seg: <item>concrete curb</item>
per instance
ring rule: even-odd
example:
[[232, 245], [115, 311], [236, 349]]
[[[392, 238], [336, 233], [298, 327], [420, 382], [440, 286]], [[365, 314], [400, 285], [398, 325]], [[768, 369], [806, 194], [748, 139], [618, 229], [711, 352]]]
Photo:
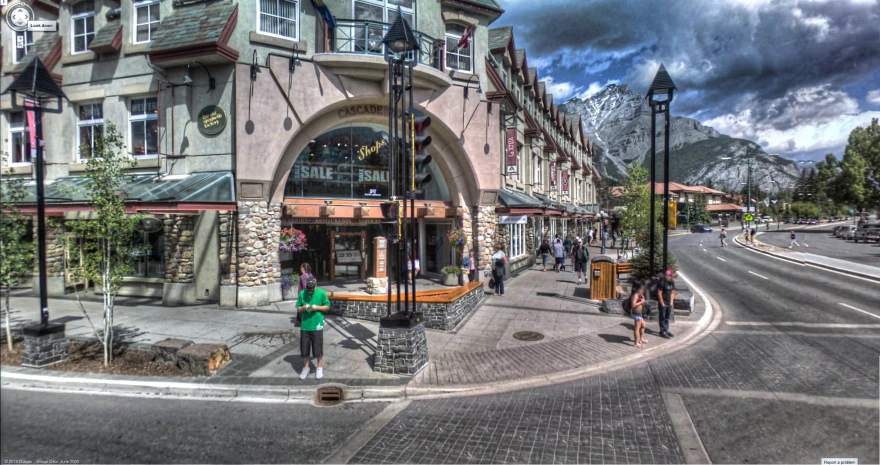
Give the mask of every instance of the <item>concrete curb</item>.
[[343, 387], [345, 401], [398, 401], [404, 399], [424, 399], [487, 394], [542, 387], [592, 376], [670, 354], [701, 339], [720, 324], [720, 309], [716, 310], [709, 297], [681, 272], [680, 277], [686, 281], [694, 292], [700, 295], [706, 307], [705, 313], [696, 324], [696, 330], [682, 338], [657, 347], [652, 347], [635, 354], [586, 367], [524, 379], [477, 385], [442, 386], [350, 386], [340, 383], [304, 386], [268, 386], [205, 384], [161, 380], [157, 381], [133, 379], [110, 375], [99, 378], [80, 376], [56, 376], [37, 369], [21, 371], [0, 370], [0, 383], [4, 389], [33, 390], [52, 392], [67, 392], [100, 395], [133, 396], [151, 398], [217, 400], [266, 403], [316, 403], [318, 388], [329, 386]]
[[[806, 266], [810, 266], [835, 272], [875, 282], [880, 284], [880, 277], [874, 276], [843, 268], [836, 267], [820, 263], [804, 258], [797, 259], [773, 252], [751, 247], [742, 243], [738, 235], [733, 238], [737, 244], [746, 249], [772, 256], [779, 259]], [[759, 241], [757, 241], [761, 244], [772, 247], [776, 247]]]

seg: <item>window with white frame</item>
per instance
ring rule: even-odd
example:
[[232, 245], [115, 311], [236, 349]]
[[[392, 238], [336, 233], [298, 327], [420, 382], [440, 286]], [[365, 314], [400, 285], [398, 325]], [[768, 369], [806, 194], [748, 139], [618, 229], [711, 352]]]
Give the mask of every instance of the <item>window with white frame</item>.
[[554, 241], [556, 237], [557, 226], [555, 218], [551, 218], [550, 221], [550, 233], [551, 241]]
[[293, 40], [298, 40], [299, 11], [299, 0], [258, 0], [257, 4], [258, 12], [258, 32], [261, 33], [285, 38]]
[[132, 99], [130, 103], [130, 121], [131, 151], [132, 155], [137, 157], [148, 156], [156, 156], [158, 153], [158, 111], [157, 98]]
[[[415, 30], [416, 26], [414, 16], [415, 0], [355, 0], [353, 6], [353, 16], [356, 21], [368, 21], [391, 24], [396, 20], [398, 7], [400, 7], [404, 17]], [[355, 48], [359, 51], [368, 51], [374, 53], [382, 53], [382, 41], [386, 31], [380, 24], [375, 25], [356, 25], [352, 35], [355, 39]]]
[[9, 146], [10, 162], [14, 164], [32, 163], [27, 130], [26, 118], [24, 112], [7, 113], [10, 148]]
[[473, 36], [469, 37], [466, 42], [462, 47], [457, 47], [466, 33], [468, 27], [457, 24], [451, 23], [446, 25], [446, 33], [445, 37], [446, 43], [446, 67], [466, 72], [473, 72]]
[[88, 51], [89, 46], [95, 35], [95, 12], [93, 0], [85, 0], [72, 6], [71, 14], [73, 35], [73, 53], [83, 53]]
[[27, 54], [34, 42], [33, 31], [17, 31], [15, 34], [15, 51], [14, 58], [15, 63], [20, 62]]
[[525, 224], [513, 224], [508, 225], [510, 232], [509, 249], [508, 247], [509, 255], [511, 258], [520, 256], [526, 254], [525, 243], [526, 245], [526, 231]]
[[135, 43], [145, 43], [151, 41], [152, 37], [152, 33], [160, 23], [160, 0], [142, 0], [134, 2], [135, 16]]
[[542, 174], [541, 158], [533, 153], [532, 161], [534, 177], [533, 181], [534, 187], [540, 189], [543, 183]]
[[102, 138], [104, 121], [103, 118], [103, 108], [102, 103], [93, 103], [83, 104], [79, 105], [78, 122], [77, 124], [78, 128], [77, 145], [80, 160], [84, 161], [94, 157], [96, 146], [96, 142]]
[[563, 241], [567, 236], [567, 223], [569, 223], [565, 220], [564, 220], [561, 222], [562, 226], [562, 235]]

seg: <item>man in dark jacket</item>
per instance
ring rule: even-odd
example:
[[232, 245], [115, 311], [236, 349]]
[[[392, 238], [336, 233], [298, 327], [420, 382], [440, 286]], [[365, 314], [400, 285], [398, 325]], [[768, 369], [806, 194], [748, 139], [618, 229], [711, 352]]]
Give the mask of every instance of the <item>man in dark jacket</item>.
[[587, 284], [588, 280], [587, 269], [587, 263], [589, 260], [589, 251], [584, 245], [582, 240], [578, 239], [577, 243], [572, 251], [572, 255], [574, 263], [574, 268], [578, 278], [577, 284], [581, 284], [583, 278], [583, 283]]

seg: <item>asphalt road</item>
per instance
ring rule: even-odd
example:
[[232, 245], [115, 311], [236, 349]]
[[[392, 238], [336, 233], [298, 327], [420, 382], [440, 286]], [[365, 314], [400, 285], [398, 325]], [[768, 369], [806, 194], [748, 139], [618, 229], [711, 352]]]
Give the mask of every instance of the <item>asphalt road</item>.
[[[822, 458], [858, 458], [860, 463], [880, 462], [877, 391], [880, 384], [880, 311], [876, 307], [877, 285], [775, 259], [736, 246], [720, 249], [712, 236], [692, 234], [669, 239], [683, 271], [718, 302], [725, 313], [721, 326], [698, 343], [671, 355], [593, 377], [547, 387], [498, 394], [411, 402], [375, 433], [346, 445], [354, 451], [349, 463], [682, 463], [692, 450], [687, 440], [697, 438], [713, 463], [819, 463]], [[327, 455], [382, 408], [382, 404], [355, 404], [333, 409], [283, 405], [123, 398], [2, 391], [2, 454], [4, 459], [44, 457], [108, 463], [245, 463], [314, 461]], [[682, 424], [691, 424], [695, 435], [688, 435]]]
[[[869, 243], [862, 242], [856, 243], [854, 241], [837, 238], [832, 235], [831, 226], [824, 226], [819, 228], [796, 229], [797, 240], [802, 247], [798, 250], [810, 253], [872, 266], [880, 267], [880, 244], [875, 242]], [[776, 232], [775, 228], [768, 232], [763, 231], [758, 235], [758, 239], [765, 243], [781, 247], [788, 247], [790, 243], [789, 231], [784, 230]], [[809, 247], [804, 247], [805, 240]]]

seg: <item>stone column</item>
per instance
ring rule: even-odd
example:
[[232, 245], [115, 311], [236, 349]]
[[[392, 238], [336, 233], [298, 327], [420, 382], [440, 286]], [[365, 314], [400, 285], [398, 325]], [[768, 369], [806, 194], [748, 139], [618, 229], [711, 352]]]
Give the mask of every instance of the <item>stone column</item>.
[[238, 261], [238, 286], [237, 307], [256, 307], [282, 300], [281, 287], [281, 275], [278, 250], [280, 237], [282, 209], [282, 203], [249, 202], [237, 202], [238, 206], [238, 249], [237, 253]]
[[22, 355], [22, 365], [26, 367], [43, 367], [63, 361], [68, 357], [67, 341], [65, 335], [65, 324], [51, 323], [45, 327], [37, 324], [23, 328], [24, 344]]
[[[46, 234], [47, 280], [47, 295], [65, 295], [64, 269], [64, 260], [65, 248], [64, 244], [65, 234], [64, 228], [62, 222], [51, 219], [47, 222]], [[35, 252], [34, 257], [33, 290], [36, 295], [39, 295], [39, 272], [38, 257]], [[34, 241], [37, 242], [37, 228], [35, 219], [33, 228], [34, 234]]]
[[166, 215], [164, 221], [165, 247], [164, 253], [165, 261], [165, 282], [163, 290], [163, 305], [196, 305], [196, 287], [194, 277], [194, 233], [196, 217], [185, 215]]
[[535, 243], [536, 227], [536, 223], [535, 218], [530, 216], [528, 219], [526, 227], [526, 249], [529, 254], [533, 257], [537, 247]]
[[[491, 256], [494, 252], [494, 247], [496, 240], [497, 217], [494, 205], [475, 207], [476, 215], [475, 221], [476, 225], [477, 245], [479, 253], [478, 258], [478, 269], [483, 270], [489, 270], [491, 265]], [[478, 273], [478, 280], [483, 280], [482, 273]]]
[[502, 245], [502, 249], [509, 257], [510, 253], [509, 247], [511, 236], [510, 230], [510, 226], [505, 224], [504, 225], [498, 224], [500, 225], [496, 225], [497, 229], [496, 234], [496, 243], [500, 243]]
[[381, 373], [415, 375], [426, 366], [429, 360], [425, 327], [422, 322], [409, 328], [397, 327], [380, 327], [377, 339], [378, 343], [373, 370]]
[[470, 250], [474, 249], [474, 243], [475, 237], [473, 226], [473, 216], [467, 207], [459, 207], [459, 211], [461, 214], [462, 227], [468, 240], [467, 244], [462, 251], [462, 256], [460, 259], [468, 256]]
[[236, 212], [223, 210], [219, 212], [219, 248], [220, 270], [220, 307], [235, 307], [237, 300], [237, 258], [236, 247], [237, 243]]

